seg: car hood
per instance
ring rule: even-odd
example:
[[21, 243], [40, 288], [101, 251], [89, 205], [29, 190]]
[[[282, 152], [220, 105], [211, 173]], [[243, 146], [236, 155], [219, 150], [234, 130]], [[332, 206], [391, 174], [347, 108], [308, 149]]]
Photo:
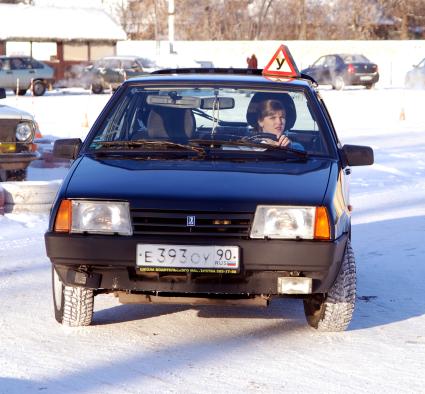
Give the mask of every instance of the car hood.
[[25, 111], [12, 107], [5, 105], [0, 105], [0, 118], [3, 119], [8, 119], [33, 120], [33, 119], [32, 115]]
[[152, 160], [148, 161], [132, 160], [98, 160], [88, 157], [82, 157], [75, 162], [68, 179], [65, 198], [86, 198], [116, 200], [128, 200], [133, 208], [161, 209], [212, 210], [254, 211], [257, 204], [319, 205], [323, 202], [332, 168], [336, 163], [330, 160], [313, 159], [306, 162], [242, 162], [242, 163], [199, 161]]

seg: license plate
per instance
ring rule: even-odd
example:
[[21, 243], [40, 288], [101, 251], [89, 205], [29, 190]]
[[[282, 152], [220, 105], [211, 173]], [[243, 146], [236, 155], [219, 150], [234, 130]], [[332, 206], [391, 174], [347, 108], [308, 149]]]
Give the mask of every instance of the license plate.
[[361, 75], [360, 80], [365, 81], [367, 81], [372, 79], [372, 76], [362, 76]]
[[208, 272], [235, 273], [239, 271], [239, 246], [209, 246], [187, 245], [146, 244], [137, 244], [137, 258], [136, 263], [139, 268], [144, 271], [201, 272]]

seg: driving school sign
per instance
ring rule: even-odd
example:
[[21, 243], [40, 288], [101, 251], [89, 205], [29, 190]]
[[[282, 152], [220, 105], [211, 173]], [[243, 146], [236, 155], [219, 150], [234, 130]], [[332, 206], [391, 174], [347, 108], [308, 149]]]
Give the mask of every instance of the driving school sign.
[[300, 77], [300, 73], [290, 52], [287, 46], [282, 44], [278, 49], [267, 65], [263, 70], [262, 74], [265, 75], [277, 76], [292, 77]]

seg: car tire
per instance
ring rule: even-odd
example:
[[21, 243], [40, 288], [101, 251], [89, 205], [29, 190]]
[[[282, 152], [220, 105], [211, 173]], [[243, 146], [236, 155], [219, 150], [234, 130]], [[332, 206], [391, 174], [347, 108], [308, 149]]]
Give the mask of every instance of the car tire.
[[43, 96], [46, 91], [46, 85], [41, 81], [34, 81], [32, 89], [34, 97], [35, 96]]
[[343, 90], [345, 86], [345, 82], [342, 76], [336, 76], [332, 84], [332, 88], [336, 90]]
[[26, 94], [27, 90], [28, 89], [19, 89], [19, 91], [18, 91], [15, 89], [14, 91], [15, 95], [24, 96]]
[[356, 292], [356, 267], [354, 255], [351, 245], [350, 240], [347, 241], [346, 249], [340, 271], [333, 285], [327, 294], [321, 295], [315, 295], [304, 300], [304, 310], [308, 324], [319, 331], [332, 332], [344, 331], [348, 326], [352, 318], [355, 304]]
[[364, 86], [366, 87], [365, 88], [369, 90], [373, 88], [374, 86], [374, 84], [368, 84]]
[[97, 83], [92, 85], [91, 89], [94, 94], [99, 94], [103, 93], [103, 88], [102, 84], [97, 84]]
[[80, 287], [70, 286], [64, 285], [52, 264], [52, 285], [53, 299], [55, 318], [58, 322], [65, 326], [73, 327], [88, 326], [92, 323], [94, 304], [94, 295], [93, 290]]
[[20, 170], [10, 170], [6, 171], [6, 181], [25, 181], [27, 177], [27, 169], [22, 169]]

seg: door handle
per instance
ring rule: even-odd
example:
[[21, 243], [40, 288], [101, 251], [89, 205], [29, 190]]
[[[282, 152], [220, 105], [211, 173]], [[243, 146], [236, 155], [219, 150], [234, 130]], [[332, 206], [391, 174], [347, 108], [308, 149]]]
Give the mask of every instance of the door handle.
[[12, 71], [6, 71], [7, 74], [12, 74]]
[[29, 73], [34, 74], [36, 72], [34, 70], [30, 70]]

